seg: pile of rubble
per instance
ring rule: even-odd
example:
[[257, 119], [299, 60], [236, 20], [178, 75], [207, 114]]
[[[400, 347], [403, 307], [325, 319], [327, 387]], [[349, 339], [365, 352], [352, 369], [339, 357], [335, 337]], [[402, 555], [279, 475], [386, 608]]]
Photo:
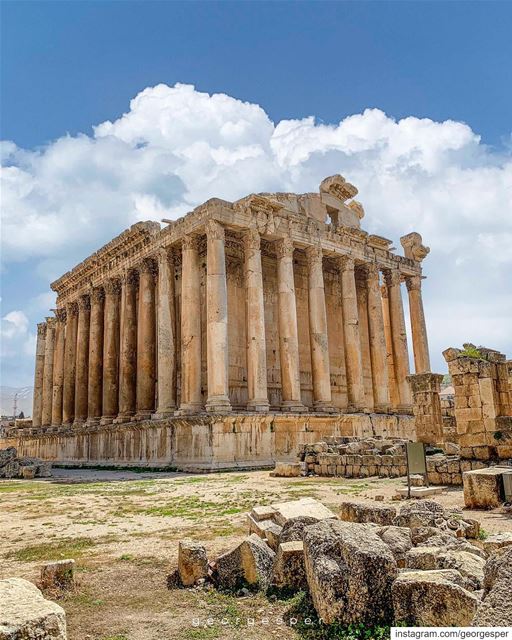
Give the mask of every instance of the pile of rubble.
[[22, 457], [18, 457], [16, 447], [10, 447], [5, 449], [0, 449], [0, 478], [12, 479], [17, 478], [32, 479], [36, 477], [50, 477], [52, 474], [51, 467], [51, 463], [43, 461], [37, 458]]
[[253, 590], [289, 595], [302, 591], [308, 592], [317, 613], [324, 623], [352, 624], [405, 623], [420, 626], [512, 625], [512, 534], [501, 534], [479, 541], [480, 524], [456, 510], [446, 510], [434, 500], [422, 500], [404, 504], [398, 512], [393, 506], [342, 503], [339, 516], [314, 499], [304, 498], [298, 501], [255, 507], [248, 516], [249, 535], [238, 545], [212, 562], [208, 561], [206, 550], [201, 544], [188, 540], [179, 542], [178, 567], [173, 576], [172, 584], [190, 587], [204, 585], [245, 595]]

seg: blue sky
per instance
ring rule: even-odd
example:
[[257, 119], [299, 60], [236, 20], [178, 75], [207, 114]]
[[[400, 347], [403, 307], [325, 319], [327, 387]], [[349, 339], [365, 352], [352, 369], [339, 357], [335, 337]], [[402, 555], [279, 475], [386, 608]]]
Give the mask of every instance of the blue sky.
[[[34, 327], [51, 301], [47, 284], [137, 219], [175, 217], [211, 195], [237, 198], [252, 190], [316, 188], [322, 176], [340, 171], [360, 187], [360, 199], [367, 211], [362, 227], [395, 239], [415, 228], [433, 248], [425, 264], [425, 295], [435, 368], [445, 368], [439, 352], [459, 336], [512, 352], [510, 269], [511, 208], [512, 2], [8, 2], [2, 2], [1, 133], [4, 149], [2, 312], [3, 321], [3, 384], [31, 384]], [[159, 85], [175, 86], [194, 85], [193, 89], [150, 89]], [[237, 135], [223, 133], [225, 123], [236, 124]], [[129, 101], [146, 89], [150, 92], [131, 106]], [[226, 100], [204, 98], [205, 94], [226, 94]]]

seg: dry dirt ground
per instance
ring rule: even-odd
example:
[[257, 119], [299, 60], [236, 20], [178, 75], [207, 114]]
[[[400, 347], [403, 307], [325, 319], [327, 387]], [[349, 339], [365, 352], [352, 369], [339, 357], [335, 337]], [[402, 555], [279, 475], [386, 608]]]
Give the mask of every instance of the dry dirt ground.
[[[204, 542], [211, 558], [233, 547], [245, 534], [245, 514], [253, 505], [313, 496], [336, 511], [343, 500], [373, 501], [376, 494], [384, 495], [386, 504], [403, 481], [384, 479], [355, 480], [311, 477], [291, 479], [269, 477], [268, 471], [237, 472], [206, 475], [191, 475], [175, 473], [146, 473], [82, 470], [55, 470], [55, 478], [30, 481], [0, 481], [0, 578], [19, 576], [37, 583], [41, 565], [46, 560], [75, 558], [77, 565], [77, 587], [75, 592], [60, 598], [59, 602], [66, 610], [70, 640], [191, 640], [301, 638], [296, 628], [282, 623], [289, 618], [290, 602], [278, 600], [270, 602], [261, 595], [242, 597], [221, 594], [213, 590], [168, 590], [165, 577], [176, 567], [178, 540], [188, 536]], [[512, 530], [512, 519], [498, 512], [473, 512], [488, 534]], [[455, 488], [436, 498], [445, 505], [463, 507], [462, 491]]]

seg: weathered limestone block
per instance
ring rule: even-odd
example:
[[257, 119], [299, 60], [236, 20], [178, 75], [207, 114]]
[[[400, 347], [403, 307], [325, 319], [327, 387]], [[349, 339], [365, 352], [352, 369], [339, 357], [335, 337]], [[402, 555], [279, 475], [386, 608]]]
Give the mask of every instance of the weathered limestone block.
[[274, 470], [269, 474], [273, 477], [300, 477], [302, 473], [302, 467], [301, 463], [295, 463], [277, 462]]
[[273, 518], [274, 522], [283, 527], [287, 520], [301, 516], [308, 516], [319, 520], [336, 518], [336, 515], [319, 501], [313, 498], [301, 498], [301, 499], [272, 505], [276, 512]]
[[504, 532], [492, 535], [487, 538], [483, 543], [484, 550], [488, 553], [493, 553], [499, 549], [504, 548], [502, 547], [512, 546], [512, 532]]
[[465, 587], [470, 590], [479, 590], [483, 587], [484, 575], [485, 559], [467, 551], [461, 550], [448, 550], [441, 558], [441, 562], [442, 568], [458, 570], [465, 579]]
[[340, 519], [346, 521], [360, 523], [375, 523], [384, 526], [392, 525], [397, 513], [395, 508], [390, 506], [376, 505], [370, 505], [352, 502], [342, 502], [340, 510]]
[[492, 467], [465, 472], [463, 475], [464, 499], [466, 507], [471, 508], [479, 508], [490, 509], [498, 507], [505, 499], [504, 493], [503, 478], [503, 473], [512, 473], [507, 471], [503, 468]]
[[298, 517], [291, 518], [283, 525], [280, 537], [280, 542], [283, 543], [294, 541], [302, 541], [305, 528], [320, 521], [316, 518], [311, 516], [296, 516]]
[[55, 603], [44, 598], [40, 590], [31, 583], [21, 578], [12, 578], [10, 579], [0, 580], [0, 601], [1, 605], [0, 618], [0, 640], [67, 640], [65, 610]]
[[406, 553], [405, 560], [405, 565], [407, 569], [423, 570], [427, 571], [441, 568], [441, 564], [440, 557], [444, 550], [440, 547], [419, 546], [411, 549]]
[[390, 549], [372, 530], [370, 526], [354, 523], [325, 520], [306, 528], [304, 535], [304, 548], [306, 573], [313, 602], [317, 612], [324, 622], [329, 624], [338, 621], [342, 624], [360, 623], [370, 620], [374, 625], [380, 621], [390, 619], [392, 613], [391, 586], [397, 574], [397, 566]]
[[204, 546], [192, 540], [187, 539], [179, 541], [178, 556], [178, 572], [182, 585], [186, 587], [196, 585], [199, 580], [206, 579], [208, 575], [208, 562], [206, 550]]
[[72, 559], [66, 559], [45, 564], [41, 569], [40, 586], [45, 589], [57, 588], [63, 590], [72, 589], [74, 586], [74, 575], [75, 561]]
[[479, 599], [472, 593], [453, 581], [453, 575], [458, 572], [451, 570], [443, 571], [408, 571], [400, 574], [394, 583], [392, 589], [393, 604], [396, 623], [405, 623], [411, 626], [470, 626], [476, 611]]
[[252, 534], [234, 549], [220, 556], [216, 562], [216, 579], [220, 588], [232, 590], [248, 586], [254, 588], [267, 589], [275, 556], [274, 552], [259, 536]]
[[422, 527], [435, 526], [437, 518], [443, 517], [444, 513], [444, 508], [438, 503], [432, 500], [419, 500], [402, 506], [398, 515], [392, 523], [397, 526], [403, 526], [413, 528]]
[[484, 596], [479, 606], [473, 621], [474, 626], [512, 626], [512, 548], [506, 548], [492, 555], [485, 565]]
[[390, 549], [396, 561], [399, 568], [405, 567], [405, 558], [407, 553], [412, 547], [412, 541], [411, 530], [405, 527], [387, 526], [377, 531], [377, 534]]
[[275, 557], [270, 580], [270, 589], [297, 591], [307, 589], [307, 581], [304, 563], [304, 549], [302, 541], [289, 541], [280, 544]]

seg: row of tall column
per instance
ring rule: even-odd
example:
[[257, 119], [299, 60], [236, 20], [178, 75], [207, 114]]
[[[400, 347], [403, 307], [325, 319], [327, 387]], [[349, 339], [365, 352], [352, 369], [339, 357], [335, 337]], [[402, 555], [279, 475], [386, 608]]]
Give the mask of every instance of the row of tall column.
[[[207, 245], [206, 270], [206, 327], [207, 399], [203, 408], [199, 237], [191, 235], [182, 239], [181, 328], [176, 327], [173, 255], [164, 249], [132, 270], [97, 287], [38, 326], [34, 394], [33, 425], [106, 424], [175, 414], [193, 414], [205, 410], [216, 413], [229, 413], [227, 288], [224, 227], [216, 221], [208, 220], [206, 228]], [[377, 265], [365, 265], [362, 270], [349, 255], [338, 258], [340, 277], [348, 411], [359, 411], [368, 407], [368, 393], [372, 399], [372, 408], [379, 411], [411, 405], [411, 396], [406, 378], [409, 373], [407, 342], [399, 270], [385, 270], [383, 287]], [[248, 410], [262, 412], [269, 411], [261, 250], [260, 234], [253, 228], [244, 235], [246, 297]], [[290, 237], [277, 242], [278, 327], [283, 411], [306, 411], [301, 399], [298, 332], [293, 259], [295, 249]], [[314, 411], [333, 412], [322, 247], [307, 247], [309, 317]], [[420, 276], [406, 280], [409, 293], [416, 372], [429, 370], [428, 350], [420, 287]], [[177, 407], [177, 330], [181, 330], [181, 402]], [[364, 275], [364, 286], [356, 285], [356, 270]]]

